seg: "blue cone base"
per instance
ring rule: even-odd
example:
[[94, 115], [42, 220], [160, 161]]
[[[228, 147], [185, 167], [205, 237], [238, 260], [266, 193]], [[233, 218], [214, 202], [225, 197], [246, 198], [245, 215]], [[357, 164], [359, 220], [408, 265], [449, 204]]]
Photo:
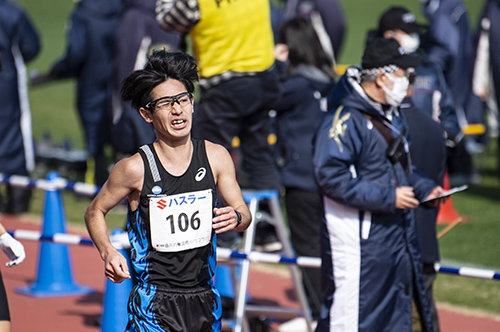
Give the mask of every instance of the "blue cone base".
[[127, 326], [128, 320], [128, 300], [133, 287], [133, 283], [131, 279], [128, 279], [119, 284], [115, 284], [108, 280], [107, 280], [104, 300], [103, 303], [103, 309], [101, 331], [106, 332], [123, 332]]
[[[128, 302], [130, 294], [133, 288], [133, 279], [126, 279], [120, 283], [114, 283], [106, 278], [105, 291], [103, 303], [103, 309], [101, 329], [102, 332], [123, 332], [126, 328], [128, 321]], [[129, 253], [124, 249], [117, 249], [127, 260], [130, 269]], [[124, 232], [121, 230], [113, 230], [111, 234], [116, 235]]]
[[85, 295], [96, 292], [95, 290], [89, 287], [77, 285], [78, 284], [68, 285], [54, 285], [47, 287], [38, 287], [35, 284], [31, 284], [27, 287], [19, 287], [15, 289], [16, 292], [21, 294], [39, 298], [49, 297], [53, 297], [76, 296]]
[[[219, 292], [220, 295], [225, 297], [234, 298], [235, 295], [234, 292], [235, 287], [234, 286], [232, 274], [231, 267], [218, 265], [216, 268], [215, 279], [215, 286]], [[238, 268], [236, 273], [239, 275], [240, 269]]]
[[[215, 278], [215, 286], [222, 297], [235, 298], [235, 286], [233, 282], [233, 274], [232, 267], [223, 265], [217, 265], [216, 269]], [[241, 269], [239, 266], [234, 267], [237, 279], [240, 279]], [[246, 296], [246, 301], [249, 302], [250, 300], [250, 295], [248, 290]]]

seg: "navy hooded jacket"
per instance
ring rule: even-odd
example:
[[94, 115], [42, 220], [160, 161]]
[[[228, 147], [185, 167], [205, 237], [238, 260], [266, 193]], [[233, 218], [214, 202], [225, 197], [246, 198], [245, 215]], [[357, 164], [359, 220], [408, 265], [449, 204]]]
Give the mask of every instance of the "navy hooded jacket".
[[483, 107], [478, 97], [472, 93], [472, 75], [474, 52], [473, 38], [467, 15], [467, 8], [462, 0], [428, 0], [424, 6], [423, 10], [429, 21], [429, 27], [422, 46], [427, 53], [428, 60], [441, 67], [454, 99], [459, 123], [462, 128], [468, 123], [484, 123], [483, 114]]
[[156, 0], [125, 0], [123, 10], [120, 16], [120, 22], [117, 30], [116, 43], [116, 53], [113, 60], [114, 70], [112, 81], [112, 136], [111, 140], [116, 151], [127, 154], [134, 154], [140, 146], [153, 142], [156, 138], [156, 133], [152, 125], [144, 120], [136, 109], [132, 108], [130, 102], [122, 102], [120, 98], [120, 88], [123, 79], [134, 70], [142, 69], [152, 48], [160, 49], [175, 50], [179, 49], [181, 40], [180, 35], [164, 31], [155, 19], [155, 10]]
[[408, 126], [399, 108], [383, 106], [367, 96], [359, 83], [360, 69], [351, 66], [336, 85], [331, 95], [332, 109], [325, 118], [316, 135], [313, 160], [316, 180], [324, 198], [325, 213], [321, 236], [322, 258], [322, 284], [325, 294], [323, 306], [316, 331], [346, 330], [371, 331], [411, 331], [412, 297], [416, 300], [425, 330], [432, 331], [422, 274], [421, 256], [413, 210], [395, 209], [396, 186], [412, 186], [417, 199], [421, 200], [429, 194], [436, 184], [412, 167], [412, 175], [408, 178], [408, 168], [397, 162], [393, 164], [385, 155], [389, 145], [367, 116], [382, 119], [391, 125], [393, 137]]
[[23, 10], [16, 5], [6, 0], [0, 0], [0, 55], [3, 69], [0, 74], [0, 171], [9, 174], [21, 174], [25, 175], [34, 168], [34, 155], [31, 131], [31, 118], [28, 99], [26, 67], [25, 63], [31, 60], [39, 53], [40, 47], [39, 37], [34, 27]]
[[87, 151], [93, 156], [100, 154], [104, 144], [109, 138], [109, 113], [108, 109], [110, 97], [109, 88], [112, 72], [112, 63], [115, 51], [115, 38], [119, 20], [119, 12], [122, 6], [122, 0], [82, 0], [73, 11], [68, 28], [66, 53], [63, 58], [56, 62], [51, 69], [50, 75], [56, 79], [71, 78], [77, 78], [77, 107], [85, 133]]
[[493, 80], [494, 91], [497, 104], [500, 104], [500, 58], [498, 55], [500, 51], [500, 0], [487, 0], [484, 6], [483, 11], [479, 20], [478, 34], [482, 33], [484, 28], [481, 25], [481, 18], [488, 18], [490, 25], [488, 31], [490, 63]]
[[326, 99], [334, 85], [333, 79], [312, 65], [298, 65], [290, 75], [283, 79], [282, 90], [282, 97], [275, 108], [277, 112], [277, 137], [278, 166], [280, 171], [282, 184], [286, 187], [296, 188], [313, 192], [318, 190], [314, 178], [312, 162], [313, 138], [314, 133], [326, 114], [327, 108]]

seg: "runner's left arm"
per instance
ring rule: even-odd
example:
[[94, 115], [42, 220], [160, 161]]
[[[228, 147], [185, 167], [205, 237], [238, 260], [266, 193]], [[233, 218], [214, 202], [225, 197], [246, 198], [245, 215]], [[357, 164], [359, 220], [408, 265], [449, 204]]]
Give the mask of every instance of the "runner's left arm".
[[[218, 191], [226, 205], [225, 207], [217, 208], [213, 209], [216, 216], [213, 220], [213, 227], [217, 233], [225, 232], [233, 229], [237, 231], [243, 231], [247, 229], [251, 222], [251, 215], [249, 209], [245, 203], [238, 183], [236, 179], [234, 164], [229, 152], [222, 146], [208, 142], [206, 142], [208, 156], [218, 189]], [[241, 222], [238, 226], [238, 217], [235, 210], [241, 214]]]

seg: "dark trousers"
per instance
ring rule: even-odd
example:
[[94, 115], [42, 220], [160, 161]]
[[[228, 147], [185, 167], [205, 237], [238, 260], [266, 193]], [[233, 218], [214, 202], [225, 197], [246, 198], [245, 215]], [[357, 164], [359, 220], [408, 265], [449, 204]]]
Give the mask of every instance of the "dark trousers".
[[233, 78], [206, 89], [201, 89], [200, 101], [195, 106], [192, 131], [193, 137], [204, 139], [220, 144], [230, 150], [234, 137], [238, 137], [241, 143], [239, 148], [242, 170], [249, 178], [249, 187], [260, 190], [269, 189], [279, 189], [279, 176], [271, 155], [271, 151], [268, 140], [270, 128], [268, 112], [280, 98], [280, 88], [275, 71], [269, 71], [258, 75]]
[[[320, 226], [322, 221], [323, 211], [322, 196], [317, 192], [312, 192], [294, 188], [286, 188], [285, 201], [287, 215], [291, 238], [291, 242], [297, 256], [320, 257]], [[313, 318], [318, 319], [322, 298], [321, 281], [320, 268], [302, 268], [302, 273], [303, 283], [311, 310]]]
[[424, 263], [423, 277], [425, 285], [426, 291], [426, 295], [429, 306], [429, 311], [430, 311], [433, 328], [434, 332], [440, 332], [439, 325], [439, 321], [438, 317], [437, 310], [433, 296], [433, 284], [437, 276], [437, 274], [434, 269], [433, 264], [429, 263]]
[[[5, 212], [11, 214], [18, 214], [28, 212], [30, 205], [32, 194], [32, 189], [28, 188], [18, 187], [7, 184], [5, 187], [5, 192], [2, 190], [0, 190], [0, 212]], [[11, 174], [14, 175], [29, 176], [28, 172], [18, 172]]]
[[9, 309], [6, 292], [3, 281], [2, 276], [0, 271], [0, 321], [10, 321], [10, 314]]

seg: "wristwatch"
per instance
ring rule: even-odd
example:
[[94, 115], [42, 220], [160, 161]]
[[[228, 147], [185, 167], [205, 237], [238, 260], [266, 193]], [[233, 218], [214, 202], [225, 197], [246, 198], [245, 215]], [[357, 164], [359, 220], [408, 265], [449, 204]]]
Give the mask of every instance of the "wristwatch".
[[236, 210], [233, 211], [236, 213], [237, 219], [237, 223], [235, 227], [235, 228], [239, 226], [241, 224], [242, 220], [241, 220], [242, 218], [240, 212], [239, 212]]

